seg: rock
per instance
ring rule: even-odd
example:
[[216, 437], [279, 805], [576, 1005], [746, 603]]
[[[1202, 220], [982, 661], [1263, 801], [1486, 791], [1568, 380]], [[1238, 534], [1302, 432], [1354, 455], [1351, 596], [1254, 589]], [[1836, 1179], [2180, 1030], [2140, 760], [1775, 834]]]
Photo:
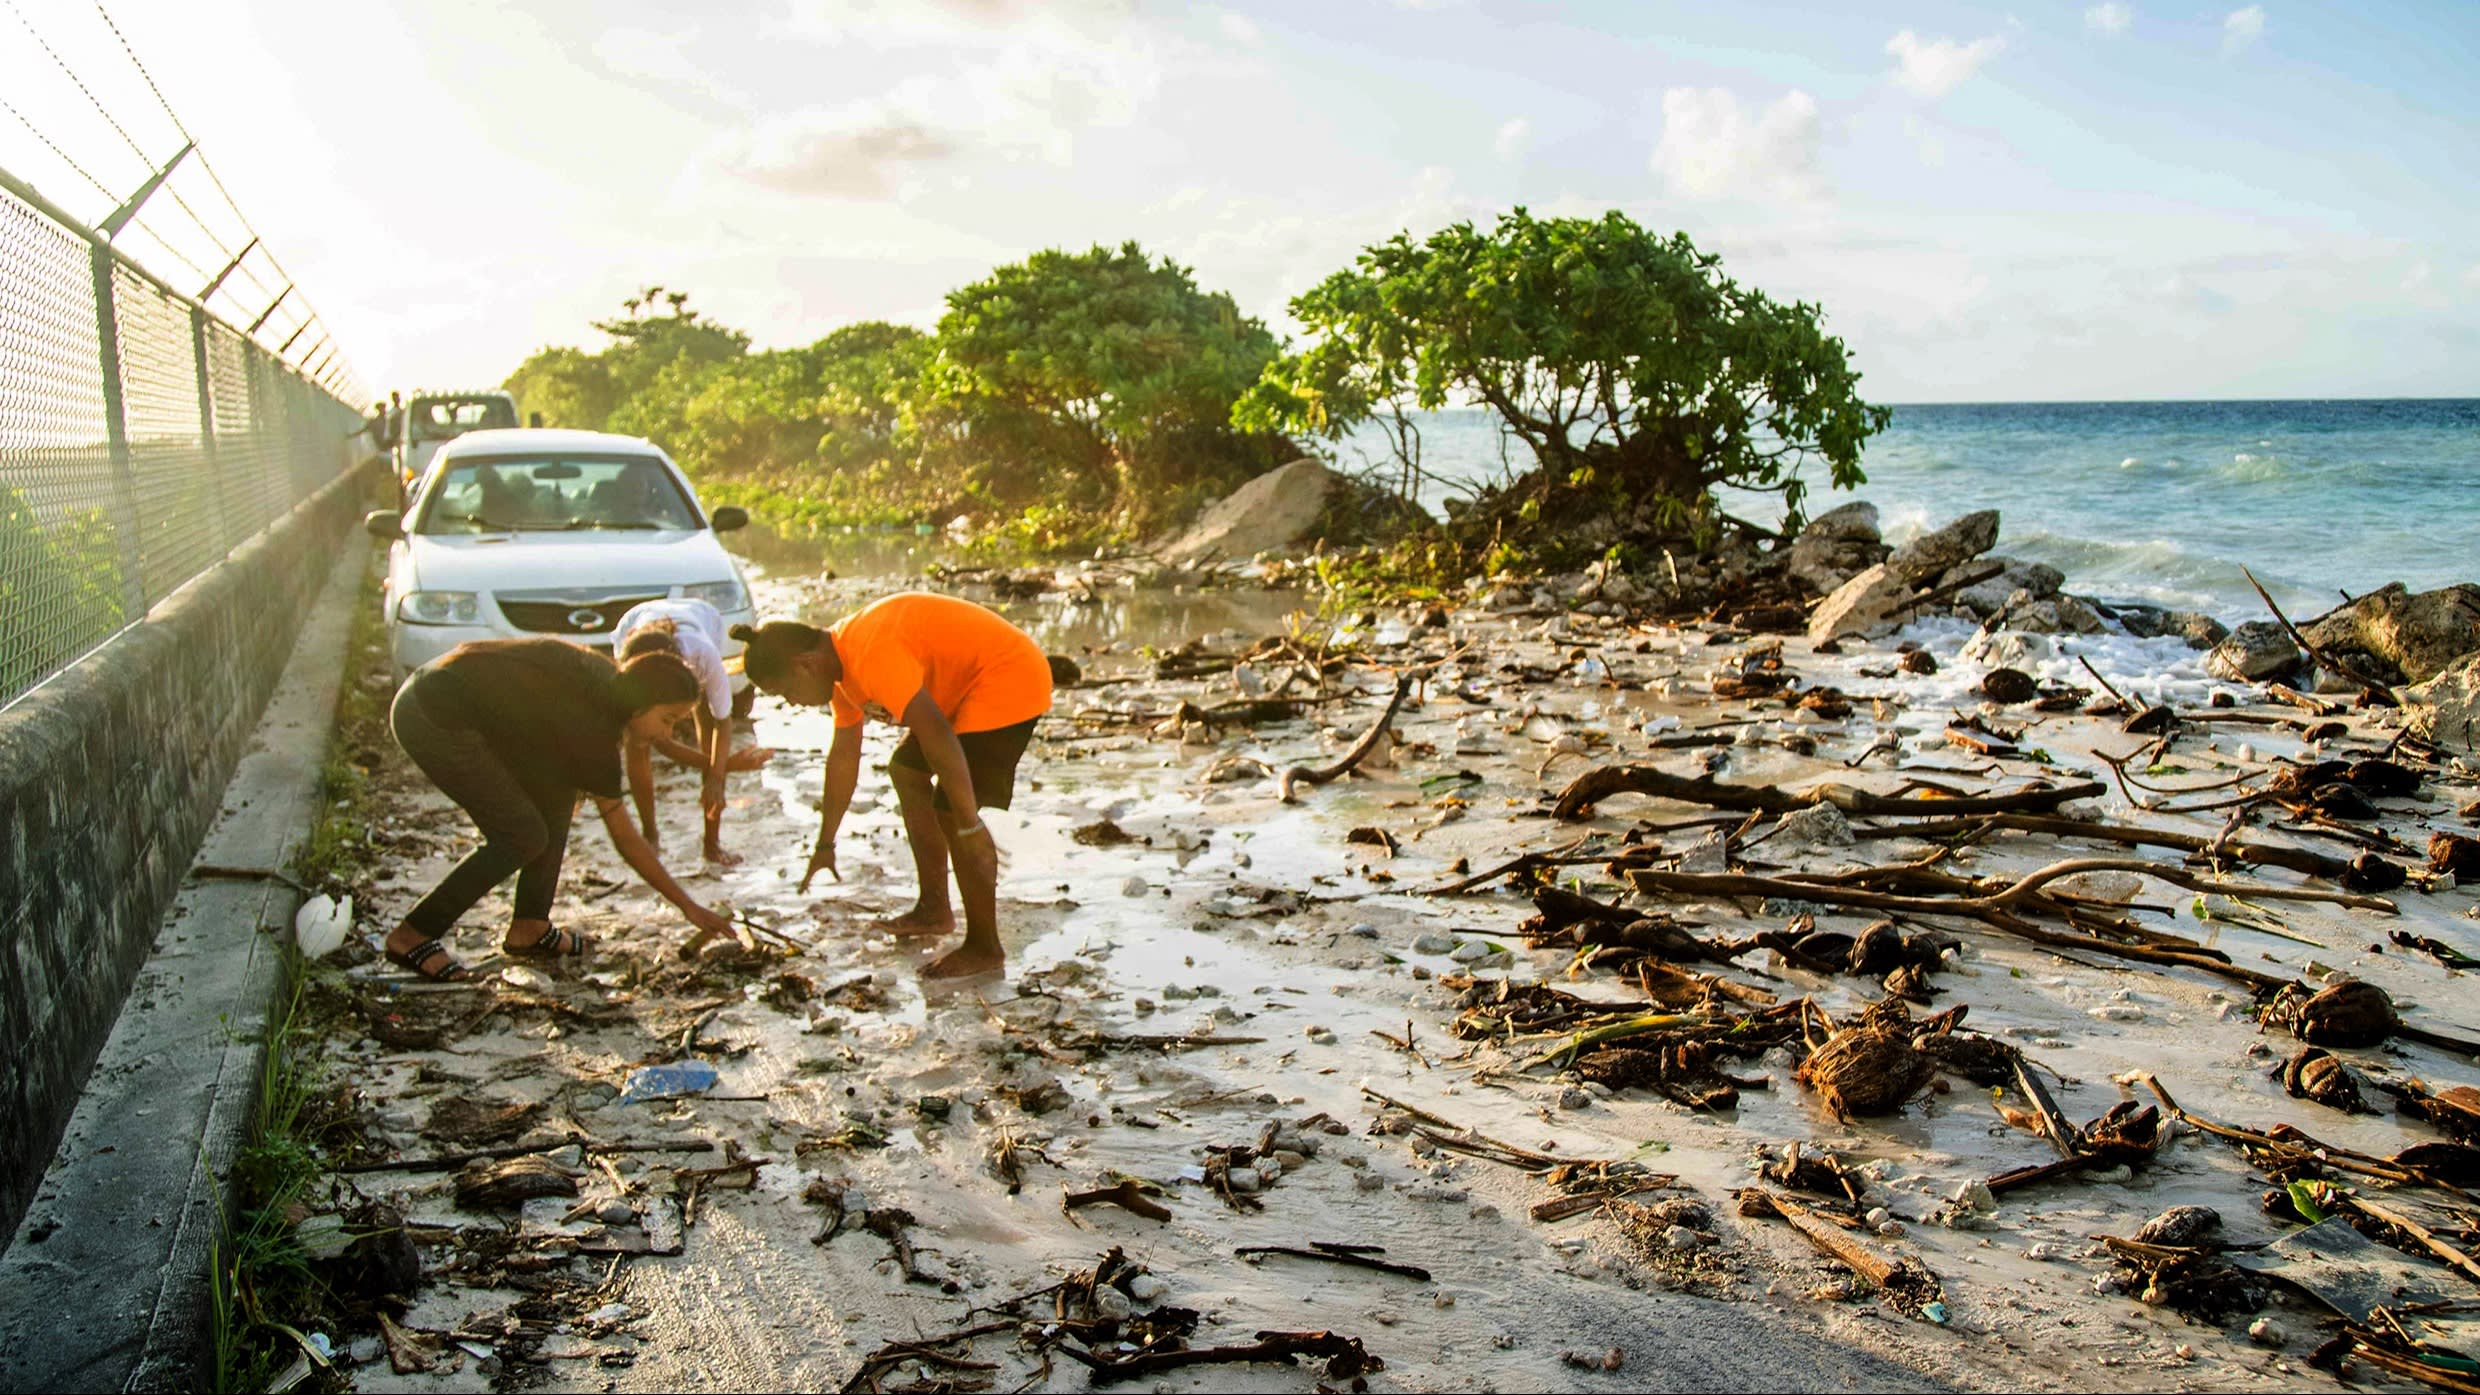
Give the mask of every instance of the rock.
[[1893, 632], [1912, 616], [1911, 600], [1918, 588], [1894, 574], [1889, 563], [1880, 563], [1856, 574], [1820, 602], [1809, 618], [1808, 637], [1812, 643], [1841, 638], [1877, 638]]
[[2014, 705], [2030, 701], [2039, 695], [2037, 683], [2027, 674], [2017, 669], [1999, 666], [1988, 671], [1979, 684], [1979, 691], [1989, 701], [2005, 705]]
[[1934, 582], [1941, 588], [1987, 571], [1995, 563], [2005, 568], [1997, 576], [1952, 593], [1951, 602], [1985, 619], [2007, 605], [2017, 591], [2027, 592], [2030, 600], [2043, 600], [2058, 594], [2065, 581], [2064, 573], [2046, 564], [1994, 555], [1974, 558], [1949, 569]]
[[2046, 634], [2100, 634], [2109, 631], [2109, 624], [2097, 608], [2079, 598], [2062, 594], [2037, 599], [2028, 592], [2018, 590], [1994, 618], [2004, 628], [2020, 632]]
[[1411, 944], [1411, 952], [1423, 954], [1450, 954], [1457, 948], [1457, 943], [1452, 936], [1436, 932], [1426, 932], [1416, 937]]
[[1487, 943], [1476, 940], [1459, 942], [1450, 954], [1451, 960], [1461, 963], [1474, 963], [1490, 956], [1494, 952]]
[[2270, 621], [2252, 621], [2241, 624], [2205, 658], [2207, 672], [2230, 681], [2254, 683], [2271, 681], [2291, 672], [2301, 661], [2301, 653], [2280, 625]]
[[1784, 554], [1784, 574], [1813, 593], [1830, 593], [1856, 574], [1884, 560], [1890, 550], [1880, 539], [1877, 509], [1864, 501], [1844, 505], [1808, 523]]
[[2136, 1232], [2135, 1239], [2142, 1243], [2178, 1247], [2198, 1246], [2222, 1225], [2221, 1217], [2213, 1208], [2194, 1205], [2182, 1205], [2169, 1208], [2150, 1219]]
[[1124, 881], [1121, 887], [1122, 895], [1128, 897], [1141, 897], [1147, 894], [1149, 886], [1143, 877], [1131, 876]]
[[1483, 598], [1484, 609], [1495, 612], [1511, 612], [1531, 609], [1534, 605], [1533, 592], [1523, 587], [1512, 584], [1503, 584], [1490, 590]]
[[1919, 675], [1933, 675], [1939, 670], [1937, 660], [1927, 649], [1915, 648], [1904, 652], [1898, 657], [1897, 666], [1902, 672]]
[[2168, 632], [2178, 634], [2193, 650], [2208, 650], [2218, 645], [2231, 635], [2229, 628], [2211, 616], [2193, 611], [2169, 612], [2168, 618], [2174, 625]]
[[1925, 586], [1953, 567], [1980, 556], [1994, 546], [1999, 532], [1999, 513], [1994, 510], [1984, 510], [1962, 516], [1939, 529], [1920, 535], [1894, 549], [1884, 564], [1891, 574], [1913, 587]]
[[1785, 850], [1825, 847], [1847, 847], [1854, 844], [1855, 836], [1841, 810], [1829, 804], [1818, 804], [1786, 814], [1779, 819], [1776, 832], [1769, 841], [1776, 847]]
[[2413, 733], [2450, 749], [2467, 752], [2480, 751], [2480, 653], [2475, 653], [2430, 680], [2402, 690], [2408, 724]]
[[1183, 535], [1160, 552], [1160, 561], [1176, 567], [1290, 551], [1323, 539], [1340, 543], [1383, 534], [1419, 512], [1378, 490], [1361, 488], [1316, 460], [1303, 458], [1257, 476], [1206, 510]]
[[2287, 1345], [2289, 1339], [2285, 1329], [2272, 1318], [2256, 1318], [2248, 1327], [2247, 1334], [2251, 1342], [2269, 1348], [2280, 1348]]
[[1662, 1230], [1661, 1237], [1664, 1246], [1677, 1251], [1692, 1251], [1701, 1247], [1706, 1237], [1701, 1233], [1682, 1225], [1671, 1225]]
[[2462, 583], [2413, 595], [2402, 583], [2391, 583], [2301, 627], [2308, 640], [2322, 651], [2339, 654], [2377, 680], [2417, 683], [2439, 676], [2463, 656], [2480, 649], [2480, 585]]

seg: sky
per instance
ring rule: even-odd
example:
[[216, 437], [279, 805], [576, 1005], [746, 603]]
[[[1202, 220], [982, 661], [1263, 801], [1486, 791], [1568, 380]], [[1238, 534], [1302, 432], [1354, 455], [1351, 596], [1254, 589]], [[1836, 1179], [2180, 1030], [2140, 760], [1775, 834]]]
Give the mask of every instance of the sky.
[[[666, 285], [767, 347], [805, 343], [860, 318], [935, 324], [945, 291], [1040, 248], [1140, 241], [1291, 335], [1286, 303], [1372, 242], [1526, 206], [1542, 216], [1623, 212], [1656, 230], [1684, 229], [1742, 282], [1821, 306], [1880, 402], [2480, 395], [2480, 4], [2149, 3], [1812, 5], [1502, 0], [1347, 0], [1183, 6], [1139, 0], [271, 0], [106, 0], [116, 37], [86, 0], [0, 0], [0, 165], [96, 220], [183, 142], [116, 42], [125, 36], [241, 211], [221, 206], [196, 161], [167, 182], [200, 217], [150, 202], [142, 258], [205, 267], [256, 233], [280, 259], [219, 291], [218, 311], [239, 320], [290, 278], [371, 389], [493, 383], [542, 345], [600, 343], [590, 325], [643, 285]], [[117, 133], [57, 70], [67, 65], [122, 127]]]

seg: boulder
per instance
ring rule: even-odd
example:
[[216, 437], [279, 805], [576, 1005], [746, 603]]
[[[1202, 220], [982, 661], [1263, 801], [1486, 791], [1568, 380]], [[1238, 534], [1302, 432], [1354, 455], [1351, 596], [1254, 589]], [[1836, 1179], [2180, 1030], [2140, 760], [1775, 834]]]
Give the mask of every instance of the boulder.
[[1915, 587], [1894, 574], [1888, 563], [1879, 563], [1851, 577], [1816, 606], [1809, 619], [1808, 636], [1812, 642], [1852, 637], [1877, 638], [1893, 632], [1911, 617]]
[[[2420, 683], [2442, 674], [2464, 655], [2480, 649], [2480, 585], [2462, 583], [2413, 595], [2402, 583], [2391, 583], [2301, 627], [2304, 635], [2319, 649], [2338, 656], [2377, 679]], [[2377, 661], [2374, 665], [2357, 662], [2362, 655]]]
[[1924, 586], [1953, 567], [1980, 556], [1996, 544], [2000, 519], [1996, 510], [1984, 510], [1962, 516], [1939, 529], [1920, 535], [1894, 549], [1885, 563], [1895, 575], [1913, 586]]
[[2480, 653], [2474, 653], [2427, 681], [2402, 691], [2408, 725], [2413, 733], [2447, 748], [2467, 752], [2480, 752]]
[[1852, 502], [1810, 521], [1785, 552], [1784, 567], [1785, 575], [1812, 593], [1830, 593], [1855, 574], [1885, 559], [1890, 550], [1880, 539], [1877, 508], [1865, 502]]
[[1341, 475], [1314, 459], [1302, 458], [1251, 479], [1205, 511], [1187, 531], [1159, 552], [1160, 560], [1175, 567], [1303, 550], [1320, 541], [1343, 544], [1387, 536], [1419, 521], [1418, 510], [1387, 493]]
[[2206, 657], [2205, 668], [2214, 676], [2237, 682], [2259, 683], [2279, 678], [2295, 669], [2303, 657], [2282, 626], [2270, 621], [2252, 621], [2241, 624]]
[[1948, 569], [1936, 579], [1935, 586], [1944, 587], [1988, 571], [1993, 564], [2004, 568], [1994, 577], [1952, 593], [1951, 602], [1983, 619], [2005, 607], [2017, 591], [2027, 592], [2030, 600], [2042, 600], [2058, 595], [2066, 579], [2061, 571], [2045, 564], [1993, 555], [1978, 557]]
[[2109, 632], [2108, 622], [2096, 608], [2080, 598], [2063, 594], [2036, 598], [2030, 591], [2018, 591], [2011, 596], [2000, 611], [1994, 613], [1997, 623], [2005, 629], [2029, 633], [2090, 635]]

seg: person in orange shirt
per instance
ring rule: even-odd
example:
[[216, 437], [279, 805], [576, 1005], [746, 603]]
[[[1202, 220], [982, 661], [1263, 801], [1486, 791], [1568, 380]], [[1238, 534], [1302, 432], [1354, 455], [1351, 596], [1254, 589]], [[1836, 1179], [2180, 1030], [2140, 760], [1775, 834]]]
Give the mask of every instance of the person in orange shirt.
[[799, 706], [832, 706], [836, 726], [826, 761], [821, 825], [800, 889], [823, 870], [838, 877], [833, 842], [857, 786], [865, 712], [872, 708], [910, 730], [888, 763], [920, 880], [916, 905], [880, 928], [900, 936], [942, 936], [956, 926], [948, 885], [951, 862], [965, 910], [965, 942], [925, 966], [927, 977], [960, 977], [1000, 970], [1005, 958], [996, 927], [997, 849], [980, 811], [1010, 807], [1018, 765], [1052, 696], [1051, 663], [1034, 642], [1002, 617], [972, 602], [928, 593], [903, 593], [875, 602], [826, 631], [788, 620], [731, 630], [744, 644], [743, 669], [757, 688]]

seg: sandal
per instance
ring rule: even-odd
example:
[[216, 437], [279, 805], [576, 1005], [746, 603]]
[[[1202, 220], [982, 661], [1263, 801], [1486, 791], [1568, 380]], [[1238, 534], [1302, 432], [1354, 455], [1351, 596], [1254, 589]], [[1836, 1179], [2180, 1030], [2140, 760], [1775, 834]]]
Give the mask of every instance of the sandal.
[[582, 933], [555, 926], [549, 928], [537, 939], [521, 945], [503, 942], [503, 951], [512, 958], [527, 959], [555, 959], [581, 954], [585, 947]]
[[469, 967], [457, 960], [441, 938], [429, 938], [407, 951], [399, 951], [382, 945], [383, 956], [387, 962], [397, 965], [428, 981], [443, 983], [467, 981], [473, 976]]

